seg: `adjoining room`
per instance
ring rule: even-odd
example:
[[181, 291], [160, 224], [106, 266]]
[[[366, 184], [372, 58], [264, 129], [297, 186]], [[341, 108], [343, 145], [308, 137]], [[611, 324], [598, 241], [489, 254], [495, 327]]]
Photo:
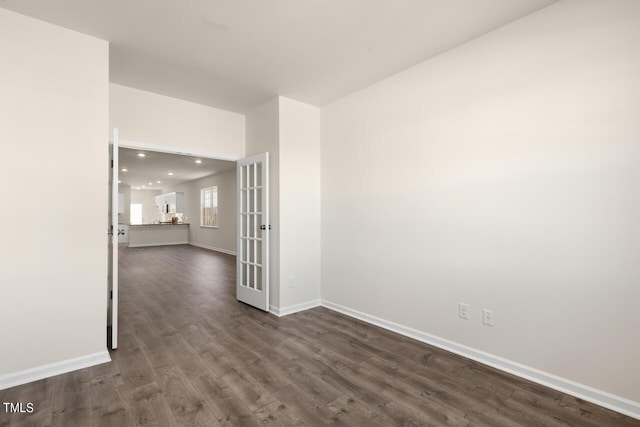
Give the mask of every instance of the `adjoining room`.
[[187, 244], [231, 254], [236, 254], [237, 208], [235, 162], [229, 161], [127, 148], [119, 148], [119, 196], [123, 203], [119, 208], [118, 229], [129, 231], [121, 235], [119, 241], [133, 247], [179, 244]]

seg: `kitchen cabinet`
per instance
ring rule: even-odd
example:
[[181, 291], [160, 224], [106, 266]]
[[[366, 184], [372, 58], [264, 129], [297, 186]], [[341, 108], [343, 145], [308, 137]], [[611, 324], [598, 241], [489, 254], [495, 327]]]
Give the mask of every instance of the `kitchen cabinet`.
[[166, 213], [165, 202], [165, 195], [157, 195], [159, 196], [155, 196], [155, 205], [159, 212], [164, 213]]
[[184, 193], [180, 192], [175, 192], [173, 198], [173, 204], [170, 203], [170, 212], [173, 213], [184, 213]]
[[155, 196], [155, 204], [157, 209], [162, 213], [184, 213], [184, 192], [174, 192]]
[[157, 195], [159, 196], [155, 196], [155, 205], [159, 212], [165, 213], [164, 211], [165, 199], [165, 195]]

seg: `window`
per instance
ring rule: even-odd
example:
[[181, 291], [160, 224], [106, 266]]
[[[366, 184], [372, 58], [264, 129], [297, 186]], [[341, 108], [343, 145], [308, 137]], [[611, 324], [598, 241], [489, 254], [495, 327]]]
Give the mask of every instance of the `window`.
[[130, 204], [130, 223], [133, 224], [142, 224], [143, 222], [142, 211], [142, 204]]
[[201, 189], [201, 227], [218, 227], [218, 207], [217, 186]]

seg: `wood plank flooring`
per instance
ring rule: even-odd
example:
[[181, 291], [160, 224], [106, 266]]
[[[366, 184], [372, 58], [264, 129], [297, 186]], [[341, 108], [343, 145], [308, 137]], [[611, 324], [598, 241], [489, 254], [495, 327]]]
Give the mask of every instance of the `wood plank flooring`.
[[0, 391], [0, 402], [34, 402], [34, 414], [6, 414], [0, 406], [0, 426], [230, 426], [264, 426], [492, 426], [640, 426], [639, 421], [356, 320], [322, 308], [278, 318], [235, 301], [235, 257], [184, 245], [146, 248], [123, 248], [120, 252], [120, 348], [111, 353], [114, 362]]

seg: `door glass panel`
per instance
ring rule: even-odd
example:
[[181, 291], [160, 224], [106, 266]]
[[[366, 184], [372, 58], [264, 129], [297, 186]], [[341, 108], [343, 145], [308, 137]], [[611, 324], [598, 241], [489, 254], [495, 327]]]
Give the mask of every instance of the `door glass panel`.
[[260, 267], [256, 267], [256, 289], [261, 291], [262, 289], [262, 268]]
[[246, 239], [242, 239], [241, 242], [241, 252], [240, 257], [241, 261], [247, 261], [247, 241]]
[[256, 197], [254, 201], [254, 207], [256, 212], [262, 212], [262, 189], [257, 189], [256, 192]]
[[256, 170], [256, 165], [255, 163], [251, 165], [251, 171], [253, 176], [251, 178], [251, 186], [254, 187], [257, 185], [258, 181], [256, 174], [257, 168]]
[[262, 186], [262, 165], [261, 163], [257, 163], [256, 166], [256, 185], [258, 186]]
[[256, 262], [260, 264], [262, 264], [262, 241], [255, 240], [256, 248]]
[[241, 167], [240, 180], [241, 180], [240, 184], [240, 188], [242, 189], [246, 189], [247, 186], [246, 181], [246, 170], [247, 166], [246, 165]]
[[244, 286], [248, 285], [247, 284], [247, 265], [243, 263], [241, 265], [241, 284]]
[[254, 236], [252, 237], [259, 238], [261, 234], [260, 226], [262, 225], [259, 222], [259, 216], [254, 214], [253, 216], [255, 225], [254, 234]]
[[254, 270], [253, 266], [249, 265], [247, 265], [249, 281], [248, 283], [248, 287], [253, 288], [255, 288], [255, 283]]

